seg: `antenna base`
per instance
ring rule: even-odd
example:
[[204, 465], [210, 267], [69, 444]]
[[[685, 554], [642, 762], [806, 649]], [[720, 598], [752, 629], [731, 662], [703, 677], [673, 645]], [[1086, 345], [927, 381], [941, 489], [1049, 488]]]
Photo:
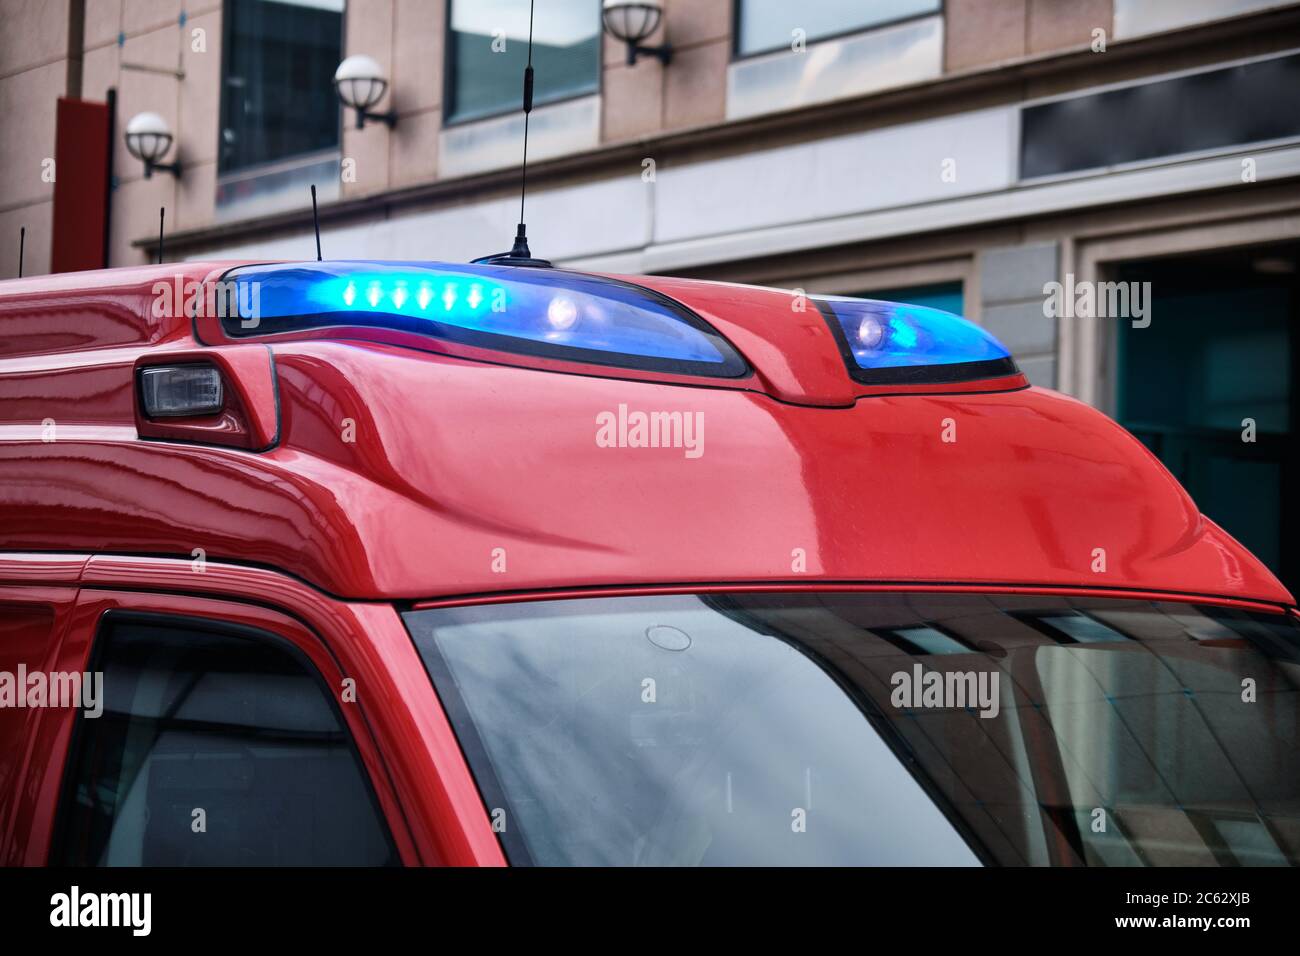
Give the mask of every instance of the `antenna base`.
[[529, 248], [525, 223], [519, 223], [514, 243], [510, 252], [491, 255], [471, 260], [475, 264], [485, 264], [523, 266], [546, 268], [552, 268], [550, 261], [533, 257]]
[[549, 260], [517, 256], [512, 252], [495, 254], [477, 258], [471, 260], [472, 264], [479, 264], [513, 266], [545, 268], [553, 268], [553, 264]]

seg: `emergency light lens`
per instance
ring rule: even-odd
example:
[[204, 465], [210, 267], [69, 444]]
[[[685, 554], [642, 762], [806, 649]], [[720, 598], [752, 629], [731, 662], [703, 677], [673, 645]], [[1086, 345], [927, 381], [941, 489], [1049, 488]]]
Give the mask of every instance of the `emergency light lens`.
[[571, 328], [577, 320], [577, 309], [571, 300], [563, 297], [556, 297], [549, 303], [547, 315], [549, 322], [554, 329], [561, 331]]
[[878, 319], [873, 316], [866, 316], [860, 323], [858, 331], [858, 339], [859, 345], [867, 349], [875, 349], [882, 342], [884, 335], [884, 328]]
[[241, 314], [223, 318], [227, 332], [234, 337], [336, 326], [369, 326], [396, 329], [477, 347], [598, 364], [697, 375], [736, 377], [749, 373], [746, 362], [724, 338], [685, 306], [650, 290], [613, 279], [552, 270], [480, 264], [465, 265], [369, 262], [313, 262], [297, 264], [238, 267], [224, 278], [236, 284]]
[[1019, 372], [1008, 350], [984, 329], [954, 314], [920, 306], [881, 301], [821, 295], [814, 299], [836, 338], [852, 378], [867, 384], [911, 383], [945, 383], [1001, 377]]
[[140, 375], [141, 392], [146, 415], [151, 418], [195, 416], [217, 414], [223, 407], [223, 385], [220, 373], [215, 367], [199, 365], [175, 366], [142, 368]]

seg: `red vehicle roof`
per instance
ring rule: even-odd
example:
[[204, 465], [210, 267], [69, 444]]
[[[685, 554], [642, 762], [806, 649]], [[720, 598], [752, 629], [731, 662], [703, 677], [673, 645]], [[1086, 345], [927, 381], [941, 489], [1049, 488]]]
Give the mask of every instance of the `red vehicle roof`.
[[[201, 547], [208, 559], [273, 566], [345, 598], [402, 599], [606, 586], [840, 582], [1131, 589], [1294, 603], [1273, 574], [1199, 510], [1165, 468], [1130, 434], [1093, 408], [1015, 377], [938, 387], [865, 386], [852, 380], [817, 310], [791, 311], [789, 292], [677, 279], [628, 278], [690, 307], [732, 342], [755, 369], [745, 380], [717, 382], [448, 348], [378, 331], [289, 333], [236, 342], [178, 308], [154, 317], [155, 283], [208, 281], [235, 264], [206, 262], [15, 280], [0, 289], [0, 550], [188, 556]], [[138, 359], [220, 356], [236, 371], [249, 434], [269, 437], [261, 452], [139, 434], [133, 370]], [[597, 445], [597, 416], [619, 410], [703, 413], [703, 455], [688, 458], [681, 448], [610, 448]], [[46, 421], [56, 422], [56, 441], [42, 441]], [[354, 422], [355, 442], [342, 440], [345, 419]]]

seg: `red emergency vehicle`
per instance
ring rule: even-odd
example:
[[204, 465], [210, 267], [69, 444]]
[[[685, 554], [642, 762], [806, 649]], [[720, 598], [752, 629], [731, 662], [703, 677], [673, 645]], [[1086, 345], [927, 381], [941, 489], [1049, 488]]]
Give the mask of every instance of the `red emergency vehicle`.
[[1294, 598], [1263, 565], [1207, 517], [1141, 443], [1093, 408], [1028, 382], [992, 336], [952, 315], [912, 306], [663, 277], [617, 278], [519, 266], [381, 262], [191, 263], [13, 280], [0, 284], [0, 860], [9, 865], [346, 864], [691, 864], [1122, 865], [1294, 863], [1300, 856], [1300, 642]]

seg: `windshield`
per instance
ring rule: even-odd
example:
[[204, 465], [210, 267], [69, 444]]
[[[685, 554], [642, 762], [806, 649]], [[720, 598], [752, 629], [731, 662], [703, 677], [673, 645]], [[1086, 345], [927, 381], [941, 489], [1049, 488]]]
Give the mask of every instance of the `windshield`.
[[718, 594], [544, 601], [416, 610], [404, 616], [473, 771], [511, 863], [647, 865], [978, 865], [1176, 865], [1293, 864], [1300, 856], [1300, 635], [1286, 617], [1181, 603], [1033, 596], [803, 592]]

